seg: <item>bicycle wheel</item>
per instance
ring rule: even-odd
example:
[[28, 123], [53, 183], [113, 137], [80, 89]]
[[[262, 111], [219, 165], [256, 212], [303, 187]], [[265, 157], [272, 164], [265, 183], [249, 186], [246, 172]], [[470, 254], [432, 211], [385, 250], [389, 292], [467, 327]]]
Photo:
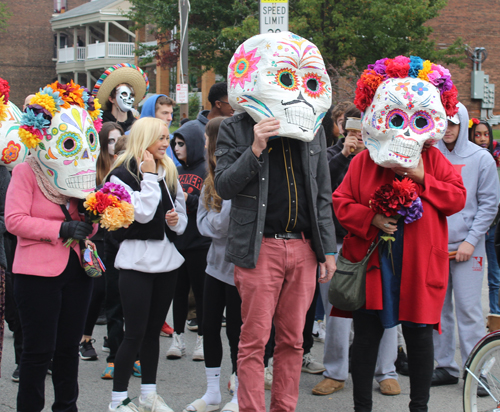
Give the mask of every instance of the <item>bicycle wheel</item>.
[[[500, 336], [495, 336], [491, 339], [485, 340], [473, 353], [468, 366], [470, 372], [466, 371], [464, 373], [463, 404], [464, 412], [500, 412]], [[476, 378], [481, 378], [487, 382], [491, 395], [480, 397], [477, 396], [478, 382]]]

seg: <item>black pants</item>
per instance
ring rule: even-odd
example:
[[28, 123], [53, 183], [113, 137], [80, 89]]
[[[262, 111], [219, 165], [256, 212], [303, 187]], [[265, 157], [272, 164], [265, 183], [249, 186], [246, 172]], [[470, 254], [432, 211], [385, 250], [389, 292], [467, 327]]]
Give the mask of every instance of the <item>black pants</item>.
[[174, 297], [173, 306], [174, 329], [177, 334], [184, 333], [185, 324], [188, 310], [188, 297], [190, 287], [192, 288], [196, 303], [196, 308], [198, 327], [198, 335], [203, 336], [203, 291], [205, 279], [205, 272], [207, 261], [207, 257], [208, 249], [198, 249], [196, 250], [182, 251], [181, 253], [185, 259], [184, 264], [179, 268], [177, 284]]
[[44, 408], [45, 392], [45, 380], [50, 362], [53, 358], [52, 375], [55, 397], [52, 408], [53, 412], [77, 412], [76, 402], [78, 397], [78, 370], [79, 358], [78, 351], [90, 298], [92, 287], [92, 279], [87, 276], [81, 266], [77, 255], [72, 248], [66, 269], [57, 277], [44, 277], [18, 274], [14, 275], [14, 291], [23, 333], [23, 350], [20, 365], [20, 378], [17, 401], [17, 412], [39, 412]]
[[237, 361], [239, 338], [242, 324], [241, 315], [241, 299], [236, 287], [223, 282], [207, 274], [205, 278], [203, 319], [205, 366], [208, 368], [220, 367], [223, 353], [221, 335], [221, 319], [226, 306], [226, 333], [228, 338], [231, 354], [233, 373], [237, 371]]
[[[359, 412], [372, 412], [372, 387], [380, 340], [383, 334], [384, 330], [378, 317], [361, 311], [353, 312], [354, 338], [352, 349], [351, 373], [353, 382], [354, 411]], [[429, 325], [425, 327], [408, 327], [403, 325], [402, 328], [407, 348], [410, 379], [410, 398], [409, 411], [414, 412], [427, 412], [430, 393], [430, 387], [434, 365], [433, 326]]]
[[6, 272], [5, 287], [5, 321], [7, 322], [9, 329], [13, 332], [14, 342], [15, 364], [19, 365], [21, 360], [23, 339], [21, 323], [19, 317], [17, 306], [14, 299], [13, 280], [14, 275], [8, 271]]
[[113, 391], [123, 392], [127, 390], [129, 380], [138, 350], [140, 354], [142, 379], [143, 384], [156, 384], [156, 379], [159, 355], [159, 345], [160, 333], [174, 294], [177, 271], [158, 273], [147, 273], [130, 270], [120, 270], [119, 285], [125, 321], [125, 335], [116, 355], [113, 385]]

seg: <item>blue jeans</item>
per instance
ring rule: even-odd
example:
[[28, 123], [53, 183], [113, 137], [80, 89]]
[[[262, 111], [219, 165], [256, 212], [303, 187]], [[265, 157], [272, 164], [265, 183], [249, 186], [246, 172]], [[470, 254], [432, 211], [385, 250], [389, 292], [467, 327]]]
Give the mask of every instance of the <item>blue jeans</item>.
[[488, 277], [489, 299], [489, 312], [492, 314], [500, 314], [499, 296], [500, 282], [500, 268], [497, 260], [494, 243], [495, 233], [497, 224], [496, 226], [491, 227], [486, 234], [486, 250], [488, 265]]

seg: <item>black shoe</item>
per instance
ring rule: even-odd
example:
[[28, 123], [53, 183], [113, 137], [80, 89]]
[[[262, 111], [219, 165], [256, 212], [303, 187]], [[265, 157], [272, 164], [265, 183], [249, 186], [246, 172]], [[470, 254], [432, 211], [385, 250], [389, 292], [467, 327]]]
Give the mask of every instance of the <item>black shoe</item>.
[[443, 368], [436, 368], [433, 372], [431, 384], [431, 386], [439, 386], [446, 385], [457, 384], [459, 380], [459, 378], [453, 376]]
[[92, 344], [93, 343], [95, 343], [95, 339], [89, 339], [91, 340], [81, 342], [79, 347], [79, 351], [80, 357], [83, 360], [97, 360], [98, 358], [97, 354]]
[[[489, 395], [485, 388], [480, 384], [478, 382], [477, 392], [477, 396], [480, 397], [485, 397]], [[480, 381], [488, 388], [488, 391], [490, 389], [488, 383], [488, 382], [486, 377], [481, 375], [480, 377]]]
[[110, 349], [107, 336], [106, 335], [103, 339], [102, 351], [105, 352], [110, 352]]
[[16, 368], [12, 374], [11, 378], [13, 382], [19, 382], [19, 367], [18, 364]]
[[198, 331], [198, 327], [197, 318], [192, 318], [194, 319], [189, 320], [186, 322], [187, 328], [188, 330], [193, 331]]
[[221, 326], [224, 327], [226, 327], [226, 317], [224, 316], [222, 316]]
[[96, 321], [96, 325], [106, 325], [107, 323], [107, 319], [105, 314], [100, 314]]
[[399, 346], [398, 349], [398, 355], [395, 364], [396, 371], [400, 374], [405, 376], [409, 376], [408, 360], [405, 352], [403, 346]]

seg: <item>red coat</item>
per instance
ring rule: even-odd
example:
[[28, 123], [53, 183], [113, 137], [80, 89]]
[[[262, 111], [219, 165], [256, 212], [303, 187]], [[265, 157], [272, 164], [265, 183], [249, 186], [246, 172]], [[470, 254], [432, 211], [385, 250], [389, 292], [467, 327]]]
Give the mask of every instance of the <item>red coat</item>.
[[[401, 281], [399, 320], [427, 324], [434, 324], [439, 327], [441, 312], [447, 288], [449, 270], [448, 233], [446, 216], [459, 212], [466, 204], [466, 191], [461, 177], [438, 149], [432, 147], [422, 153], [425, 173], [425, 187], [418, 184], [417, 189], [423, 205], [423, 218], [405, 226], [404, 234], [403, 267]], [[371, 159], [367, 149], [353, 158], [342, 184], [333, 194], [333, 206], [337, 217], [342, 226], [349, 231], [343, 242], [343, 256], [352, 261], [361, 261], [370, 245], [380, 230], [371, 224], [375, 214], [368, 206], [371, 195], [382, 185], [392, 183], [396, 174], [390, 169], [378, 166]], [[366, 308], [376, 310], [383, 309], [382, 284], [378, 253], [374, 252], [370, 258], [366, 280]], [[335, 309], [331, 312], [336, 316], [342, 316], [347, 313]]]

